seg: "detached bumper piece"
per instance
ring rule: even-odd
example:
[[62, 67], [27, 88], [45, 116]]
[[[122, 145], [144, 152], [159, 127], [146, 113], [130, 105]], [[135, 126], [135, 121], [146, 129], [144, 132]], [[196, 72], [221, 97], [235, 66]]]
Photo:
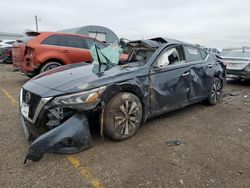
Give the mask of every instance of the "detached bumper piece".
[[[83, 150], [87, 149], [92, 146], [92, 141], [90, 133], [88, 121], [86, 115], [82, 113], [77, 113], [71, 117], [63, 123], [55, 128], [43, 134], [34, 140], [29, 149], [23, 164], [25, 164], [28, 160], [32, 160], [34, 162], [39, 161], [43, 157], [46, 152], [63, 153], [77, 153]], [[23, 126], [26, 127], [23, 120], [22, 122]]]

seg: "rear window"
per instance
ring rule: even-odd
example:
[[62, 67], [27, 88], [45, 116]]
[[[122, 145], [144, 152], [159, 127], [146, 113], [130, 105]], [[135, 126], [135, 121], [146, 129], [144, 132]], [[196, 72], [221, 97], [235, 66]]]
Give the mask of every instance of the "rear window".
[[87, 44], [85, 40], [79, 36], [61, 36], [61, 38], [59, 44], [61, 46], [69, 47], [80, 48], [86, 48], [84, 49], [88, 48]]
[[61, 36], [57, 35], [52, 35], [50, 36], [44, 40], [43, 40], [42, 44], [49, 45], [58, 45], [59, 37]]
[[25, 43], [25, 44], [29, 42], [31, 40], [37, 36], [41, 35], [40, 34], [39, 32], [28, 32], [27, 31], [26, 36], [23, 37], [16, 41], [18, 43]]
[[186, 62], [189, 62], [202, 61], [201, 53], [200, 53], [199, 49], [194, 47], [188, 46], [184, 46], [184, 50], [186, 58]]
[[35, 36], [29, 36], [27, 35], [21, 38], [16, 41], [18, 43], [25, 43], [25, 44], [29, 42], [31, 39], [35, 38]]

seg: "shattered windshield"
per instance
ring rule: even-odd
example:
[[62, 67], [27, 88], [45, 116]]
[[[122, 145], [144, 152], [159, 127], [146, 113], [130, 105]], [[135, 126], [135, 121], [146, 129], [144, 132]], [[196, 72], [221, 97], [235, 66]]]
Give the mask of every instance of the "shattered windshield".
[[147, 43], [143, 41], [131, 41], [133, 42], [129, 42], [125, 43], [126, 42], [114, 44], [102, 49], [95, 45], [92, 45], [90, 51], [95, 63], [98, 64], [113, 65], [117, 65], [120, 63], [139, 62], [146, 63], [154, 53], [159, 46], [154, 46]]
[[94, 60], [94, 63], [105, 64], [117, 65], [119, 63], [120, 57], [123, 51], [118, 45], [111, 45], [105, 48], [101, 49], [96, 45], [95, 44], [91, 46], [90, 51], [92, 56]]

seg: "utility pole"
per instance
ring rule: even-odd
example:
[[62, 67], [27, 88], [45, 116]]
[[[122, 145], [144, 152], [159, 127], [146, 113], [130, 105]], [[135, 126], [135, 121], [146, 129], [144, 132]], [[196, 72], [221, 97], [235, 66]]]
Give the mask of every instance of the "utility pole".
[[36, 14], [35, 17], [36, 30], [38, 33], [38, 18]]

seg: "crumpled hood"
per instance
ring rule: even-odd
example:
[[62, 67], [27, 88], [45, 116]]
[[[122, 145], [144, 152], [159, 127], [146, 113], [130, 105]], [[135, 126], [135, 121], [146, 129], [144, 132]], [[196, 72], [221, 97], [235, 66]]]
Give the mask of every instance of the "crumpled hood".
[[140, 68], [136, 62], [137, 66], [122, 66], [118, 65], [108, 69], [99, 72], [95, 70], [99, 70], [96, 64], [77, 63], [79, 64], [68, 65], [57, 68], [39, 75], [35, 77], [26, 83], [23, 87], [43, 97], [48, 97], [68, 93], [72, 93], [87, 90], [106, 85], [112, 83], [126, 80], [134, 78], [135, 74], [130, 72], [135, 72]]

